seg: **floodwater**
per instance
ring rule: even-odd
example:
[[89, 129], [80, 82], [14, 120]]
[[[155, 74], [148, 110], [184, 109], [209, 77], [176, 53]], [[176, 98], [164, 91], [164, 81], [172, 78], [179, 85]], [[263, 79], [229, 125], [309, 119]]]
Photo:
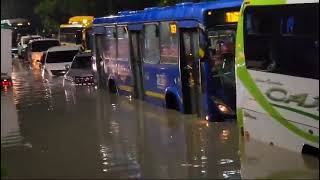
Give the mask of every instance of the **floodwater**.
[[158, 178], [212, 178], [216, 179], [243, 178], [319, 178], [319, 163], [318, 158], [304, 156], [240, 137], [235, 123], [210, 123], [190, 115], [184, 115], [172, 110], [168, 110], [128, 97], [118, 97], [114, 95], [110, 95], [103, 90], [97, 90], [93, 87], [77, 87], [63, 86], [62, 78], [54, 78], [49, 81], [43, 80], [39, 69], [33, 69], [21, 64], [18, 60], [14, 60], [13, 88], [6, 91], [1, 91], [1, 167], [8, 178]]

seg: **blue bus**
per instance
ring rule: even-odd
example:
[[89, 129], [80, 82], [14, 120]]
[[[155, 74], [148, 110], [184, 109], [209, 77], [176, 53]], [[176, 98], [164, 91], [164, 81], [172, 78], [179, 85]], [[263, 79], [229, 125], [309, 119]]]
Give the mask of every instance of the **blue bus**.
[[93, 69], [99, 88], [107, 88], [112, 92], [121, 95], [131, 96], [158, 105], [188, 114], [195, 114], [211, 121], [222, 121], [235, 119], [236, 95], [235, 86], [234, 63], [235, 34], [242, 0], [219, 0], [214, 2], [190, 3], [183, 3], [168, 7], [153, 7], [138, 11], [124, 11], [112, 16], [95, 18], [93, 24]]

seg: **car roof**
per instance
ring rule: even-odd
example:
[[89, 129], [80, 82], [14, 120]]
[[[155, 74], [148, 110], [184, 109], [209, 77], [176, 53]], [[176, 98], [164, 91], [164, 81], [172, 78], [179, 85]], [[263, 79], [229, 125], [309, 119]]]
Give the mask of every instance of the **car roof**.
[[49, 47], [48, 52], [65, 51], [79, 50], [79, 47], [77, 46], [55, 46], [50, 48]]
[[28, 38], [37, 38], [37, 37], [41, 38], [41, 36], [39, 35], [27, 35], [25, 36], [21, 36], [21, 39]]
[[92, 53], [86, 52], [84, 53], [80, 53], [76, 54], [76, 57], [91, 57], [92, 55]]
[[60, 41], [57, 39], [52, 39], [46, 38], [48, 39], [34, 39], [29, 42], [30, 43], [42, 41]]

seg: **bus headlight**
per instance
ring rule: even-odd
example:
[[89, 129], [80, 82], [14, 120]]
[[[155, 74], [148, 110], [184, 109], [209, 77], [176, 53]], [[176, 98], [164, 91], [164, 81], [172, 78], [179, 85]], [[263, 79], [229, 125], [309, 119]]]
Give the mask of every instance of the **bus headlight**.
[[227, 115], [233, 115], [235, 114], [233, 110], [231, 109], [233, 108], [231, 108], [220, 100], [216, 98], [212, 97], [213, 100], [216, 106], [221, 113]]
[[218, 110], [223, 114], [229, 115], [233, 115], [234, 113], [232, 109], [230, 107], [223, 103], [219, 102], [217, 103], [216, 103]]
[[219, 112], [226, 113], [230, 113], [231, 111], [232, 110], [225, 105], [223, 104], [219, 104], [217, 105], [219, 110], [221, 111]]

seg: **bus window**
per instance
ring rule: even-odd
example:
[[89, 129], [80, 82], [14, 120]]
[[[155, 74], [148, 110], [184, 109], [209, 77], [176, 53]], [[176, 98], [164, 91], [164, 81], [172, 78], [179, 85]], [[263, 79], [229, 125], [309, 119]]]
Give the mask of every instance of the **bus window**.
[[175, 31], [171, 29], [177, 25], [175, 23], [165, 22], [161, 22], [160, 25], [160, 43], [161, 63], [164, 64], [177, 64], [178, 62], [178, 33]]
[[118, 55], [117, 59], [121, 61], [128, 61], [129, 57], [129, 43], [128, 34], [128, 30], [126, 26], [118, 26], [117, 29], [118, 47]]
[[82, 42], [82, 31], [77, 31], [75, 37], [76, 35], [76, 44], [81, 44]]
[[[244, 43], [246, 62], [247, 67], [251, 69], [271, 72], [294, 76], [316, 79], [319, 79], [318, 41], [318, 5], [312, 4], [304, 4], [299, 6], [286, 5], [284, 6], [258, 7], [247, 8], [245, 12], [245, 36]], [[259, 30], [252, 34], [252, 26]]]
[[[235, 51], [234, 53], [235, 35], [235, 30], [221, 30], [213, 31], [209, 30], [208, 35], [210, 43], [209, 51], [211, 69], [212, 73], [216, 74], [223, 73], [229, 73], [233, 74], [234, 70], [234, 59]], [[229, 76], [232, 77], [234, 76]]]
[[84, 42], [86, 49], [91, 50], [93, 50], [93, 38], [92, 31], [93, 30], [89, 29], [85, 31], [86, 35], [86, 40], [85, 38]]
[[111, 61], [116, 60], [116, 31], [115, 27], [106, 27], [106, 36], [104, 37], [103, 48], [104, 48], [103, 52], [103, 56], [104, 60], [109, 61], [109, 60]]
[[144, 37], [143, 54], [144, 58], [143, 59], [145, 63], [152, 64], [158, 64], [160, 60], [160, 55], [159, 38], [159, 34], [158, 25], [154, 24], [146, 24], [144, 30]]

